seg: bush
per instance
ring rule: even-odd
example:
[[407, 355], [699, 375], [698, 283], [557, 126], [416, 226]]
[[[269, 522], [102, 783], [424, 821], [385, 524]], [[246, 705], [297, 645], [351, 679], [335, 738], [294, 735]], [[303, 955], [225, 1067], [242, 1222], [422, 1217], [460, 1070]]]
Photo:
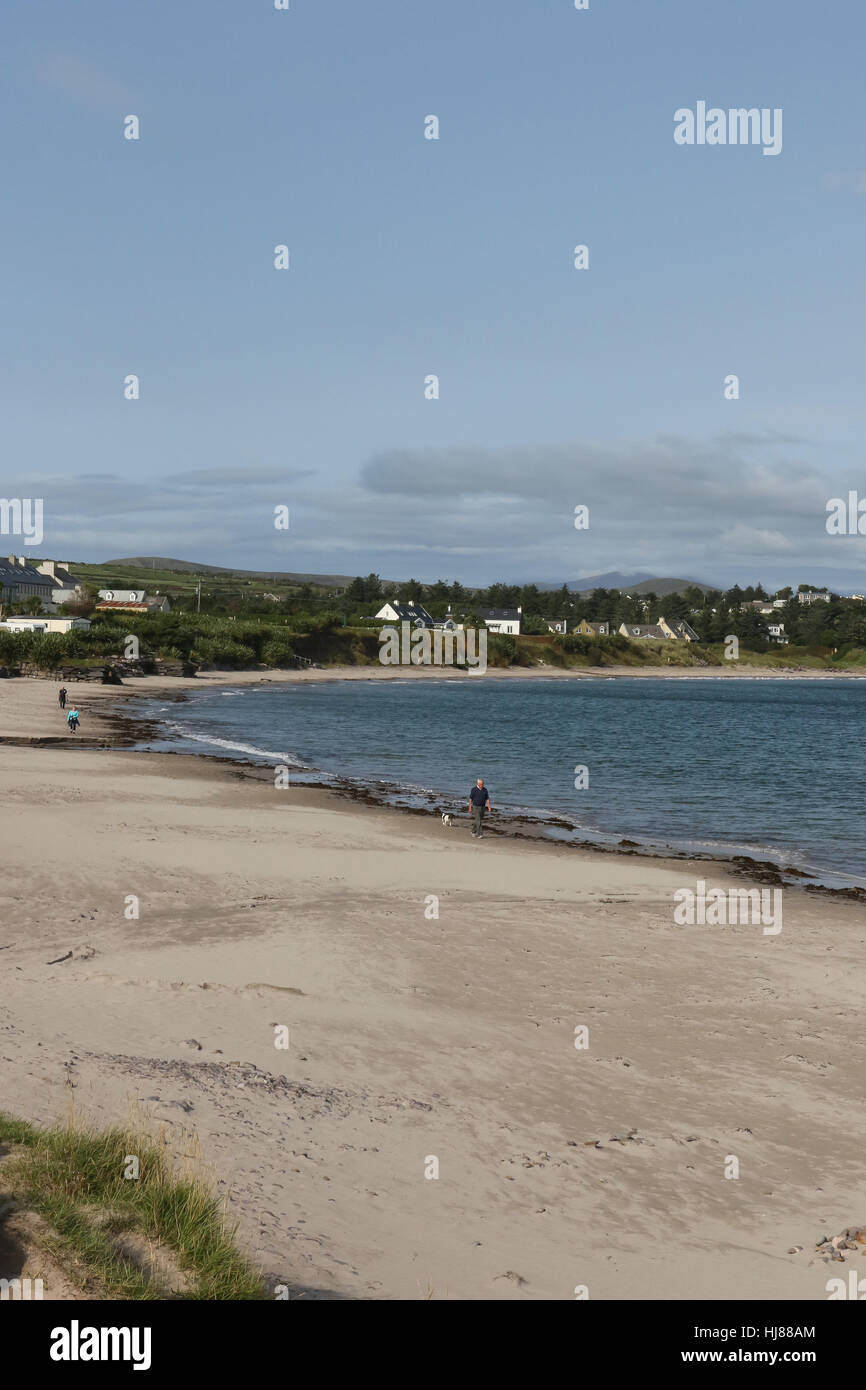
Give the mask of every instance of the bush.
[[518, 646], [514, 637], [509, 634], [491, 634], [488, 639], [488, 664], [494, 666], [509, 666], [515, 663], [518, 657]]
[[262, 659], [268, 667], [278, 668], [291, 665], [295, 653], [292, 645], [287, 637], [276, 637], [266, 642], [262, 650]]

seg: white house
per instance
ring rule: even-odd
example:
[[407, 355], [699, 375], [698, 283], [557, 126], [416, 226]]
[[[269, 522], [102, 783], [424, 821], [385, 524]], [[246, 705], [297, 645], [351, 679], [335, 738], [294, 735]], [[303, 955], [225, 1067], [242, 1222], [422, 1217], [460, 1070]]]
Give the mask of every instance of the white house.
[[568, 620], [564, 619], [552, 620], [545, 620], [546, 626], [551, 633], [556, 633], [566, 635], [568, 630]]
[[780, 623], [770, 623], [766, 625], [770, 640], [778, 644], [788, 644], [788, 638], [785, 631], [784, 625]]
[[799, 603], [809, 605], [818, 601], [831, 602], [831, 595], [829, 591], [804, 591], [797, 594]]
[[392, 623], [406, 621], [416, 626], [430, 628], [434, 627], [434, 620], [424, 607], [419, 603], [413, 601], [403, 604], [395, 600], [385, 604], [375, 615], [376, 619]]
[[24, 616], [14, 616], [0, 623], [0, 627], [11, 632], [58, 633], [67, 633], [74, 630], [88, 631], [91, 625], [90, 620], [85, 618], [59, 616], [49, 616], [41, 615], [36, 617]]
[[522, 609], [519, 607], [515, 609], [498, 609], [494, 608], [479, 610], [479, 614], [488, 629], [492, 632], [501, 634], [520, 635], [522, 616]]

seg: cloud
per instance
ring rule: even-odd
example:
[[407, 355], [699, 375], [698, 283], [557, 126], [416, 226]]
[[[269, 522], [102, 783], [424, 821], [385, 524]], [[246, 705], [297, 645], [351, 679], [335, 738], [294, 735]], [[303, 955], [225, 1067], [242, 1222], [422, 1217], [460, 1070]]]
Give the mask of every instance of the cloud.
[[78, 54], [62, 51], [55, 51], [45, 56], [36, 66], [35, 77], [43, 84], [76, 101], [95, 108], [111, 108], [126, 107], [132, 102], [132, 96], [128, 87], [110, 75], [95, 62]]
[[866, 170], [828, 172], [823, 178], [822, 185], [825, 190], [833, 192], [852, 192], [859, 195], [866, 193]]
[[314, 470], [285, 469], [270, 467], [255, 468], [247, 467], [220, 468], [189, 470], [165, 476], [165, 481], [172, 486], [192, 484], [196, 486], [212, 488], [224, 488], [228, 486], [264, 486], [275, 482], [282, 483], [312, 475]]
[[[250, 466], [187, 469], [163, 476], [149, 471], [134, 479], [108, 474], [4, 480], [4, 494], [44, 498], [45, 553], [77, 555], [170, 554], [249, 568], [397, 575], [454, 578], [477, 584], [507, 577], [559, 583], [593, 571], [642, 569], [655, 574], [758, 579], [776, 564], [792, 568], [791, 579], [808, 580], [809, 566], [857, 563], [854, 552], [826, 534], [826, 499], [844, 494], [858, 479], [828, 475], [810, 459], [815, 449], [792, 435], [732, 433], [701, 441], [674, 436], [603, 444], [581, 441], [559, 444], [386, 450], [370, 457], [355, 478], [324, 478], [316, 470]], [[274, 505], [290, 507], [290, 531], [274, 530]], [[574, 508], [581, 503], [590, 507], [590, 529], [575, 531]]]
[[719, 546], [724, 550], [730, 550], [738, 554], [753, 550], [758, 551], [789, 552], [795, 549], [794, 542], [777, 530], [761, 529], [742, 524], [738, 524], [721, 534], [718, 539]]

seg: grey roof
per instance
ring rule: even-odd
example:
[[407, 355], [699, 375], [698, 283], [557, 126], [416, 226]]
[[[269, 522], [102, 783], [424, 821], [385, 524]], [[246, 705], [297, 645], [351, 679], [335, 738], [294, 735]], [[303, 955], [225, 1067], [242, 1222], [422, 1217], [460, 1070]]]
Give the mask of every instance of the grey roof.
[[41, 573], [32, 566], [28, 565], [18, 565], [12, 566], [0, 563], [0, 583], [6, 585], [23, 582], [29, 585], [42, 585], [49, 589], [54, 587], [54, 580], [49, 576]]
[[426, 625], [432, 625], [433, 619], [424, 607], [418, 603], [410, 603], [406, 604], [388, 600], [388, 605], [396, 612], [400, 621], [416, 621], [420, 619], [424, 621]]
[[626, 623], [625, 625], [629, 637], [638, 638], [654, 638], [665, 639], [665, 634], [659, 625], [655, 624], [647, 625]]
[[415, 602], [404, 603], [390, 599], [385, 601], [382, 608], [375, 615], [377, 619], [381, 617], [385, 608], [389, 608], [396, 613], [398, 620], [413, 623], [417, 626], [431, 627], [435, 624], [432, 617], [422, 604]]
[[665, 619], [667, 625], [681, 637], [689, 638], [691, 640], [700, 640], [697, 633], [685, 619]]

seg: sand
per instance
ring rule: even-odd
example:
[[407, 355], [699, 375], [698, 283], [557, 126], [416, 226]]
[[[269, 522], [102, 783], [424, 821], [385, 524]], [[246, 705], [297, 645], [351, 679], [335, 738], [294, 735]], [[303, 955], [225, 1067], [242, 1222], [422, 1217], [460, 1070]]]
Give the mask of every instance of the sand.
[[[74, 1110], [82, 1119], [163, 1129], [177, 1154], [191, 1154], [218, 1187], [242, 1244], [273, 1284], [309, 1298], [572, 1299], [578, 1285], [593, 1299], [826, 1298], [825, 1280], [848, 1271], [814, 1256], [819, 1239], [865, 1219], [862, 1184], [864, 1042], [859, 1024], [866, 908], [785, 889], [783, 932], [765, 937], [758, 926], [676, 927], [671, 894], [702, 877], [723, 888], [734, 882], [723, 867], [603, 854], [491, 836], [474, 843], [465, 822], [448, 831], [436, 820], [351, 804], [321, 790], [277, 789], [213, 760], [79, 745], [63, 733], [53, 682], [0, 680], [0, 736], [61, 738], [63, 746], [0, 746], [0, 791], [4, 808], [0, 999], [0, 1108], [43, 1124]], [[98, 713], [129, 691], [69, 685], [83, 712], [81, 738], [110, 737]], [[288, 1028], [289, 1050], [275, 1047], [275, 1027]], [[574, 1048], [577, 1026], [589, 1027], [588, 1048]], [[740, 1177], [724, 1177], [735, 1155]]]

